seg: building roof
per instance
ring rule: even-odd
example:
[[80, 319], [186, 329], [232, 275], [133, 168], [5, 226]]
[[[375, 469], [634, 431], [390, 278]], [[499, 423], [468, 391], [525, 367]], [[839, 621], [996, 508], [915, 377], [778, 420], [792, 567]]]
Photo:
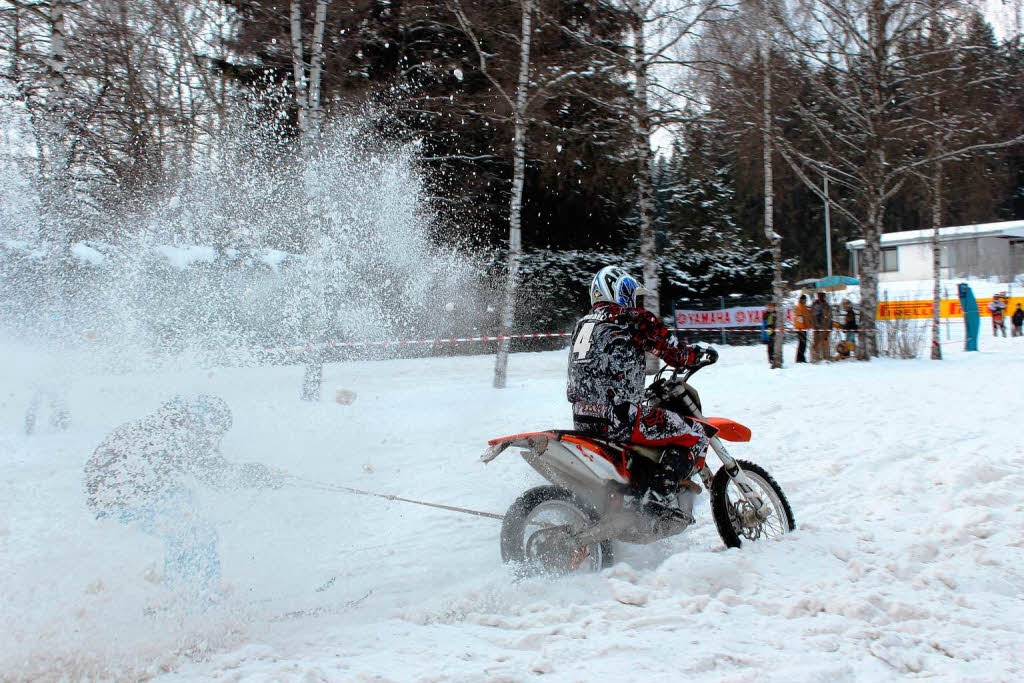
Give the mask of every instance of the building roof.
[[[977, 237], [1024, 237], [1024, 220], [969, 225], [939, 228], [939, 241], [947, 241]], [[881, 246], [891, 246], [928, 242], [932, 239], [933, 231], [929, 229], [921, 230], [894, 232], [881, 234]], [[866, 240], [860, 239], [846, 242], [847, 250], [864, 249]]]

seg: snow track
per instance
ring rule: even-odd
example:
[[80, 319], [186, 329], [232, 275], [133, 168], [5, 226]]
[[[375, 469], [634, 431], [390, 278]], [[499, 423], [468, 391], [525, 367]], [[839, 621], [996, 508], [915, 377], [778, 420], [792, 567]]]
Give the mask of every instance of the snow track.
[[[73, 425], [69, 433], [19, 434], [30, 377], [6, 376], [0, 404], [0, 599], [0, 679], [167, 676], [184, 680], [527, 680], [543, 674], [555, 680], [896, 680], [907, 676], [979, 681], [1024, 680], [1024, 451], [1019, 427], [1024, 406], [1024, 340], [982, 338], [982, 353], [966, 354], [947, 346], [947, 360], [849, 362], [769, 371], [761, 347], [723, 349], [720, 363], [695, 378], [708, 413], [734, 418], [753, 428], [754, 440], [730, 450], [767, 468], [787, 492], [800, 526], [782, 541], [725, 552], [702, 496], [693, 532], [649, 546], [618, 546], [618, 565], [598, 576], [514, 582], [500, 565], [497, 522], [388, 501], [297, 489], [202, 496], [202, 510], [220, 526], [225, 578], [234, 590], [226, 605], [206, 613], [149, 619], [142, 610], [166, 596], [144, 577], [160, 560], [160, 546], [130, 529], [88, 517], [81, 489], [81, 465], [106, 431], [179, 391], [221, 393], [236, 411], [235, 426], [223, 446], [228, 458], [262, 461], [307, 478], [499, 512], [539, 478], [512, 452], [485, 466], [476, 460], [489, 437], [570, 423], [564, 396], [565, 353], [519, 354], [511, 358], [508, 390], [490, 389], [491, 356], [356, 363], [328, 368], [324, 392], [350, 388], [360, 397], [352, 406], [299, 403], [300, 368], [243, 369], [75, 378], [69, 385]], [[319, 613], [274, 621], [282, 613], [319, 608]]]

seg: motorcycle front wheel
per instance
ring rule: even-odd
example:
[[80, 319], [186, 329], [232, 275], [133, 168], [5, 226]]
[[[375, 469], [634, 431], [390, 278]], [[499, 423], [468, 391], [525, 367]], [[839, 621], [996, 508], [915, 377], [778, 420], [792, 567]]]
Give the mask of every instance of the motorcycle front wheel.
[[582, 545], [575, 540], [575, 534], [596, 522], [600, 516], [593, 508], [567, 489], [555, 486], [540, 486], [527, 491], [515, 501], [504, 516], [501, 535], [501, 552], [503, 561], [513, 566], [515, 572], [525, 577], [543, 574], [558, 575], [582, 572], [598, 572], [612, 564], [612, 546], [610, 540]]
[[719, 535], [728, 548], [740, 548], [743, 543], [775, 539], [795, 529], [795, 518], [789, 503], [778, 484], [767, 471], [754, 463], [738, 459], [738, 464], [767, 505], [760, 515], [744, 499], [724, 467], [719, 469], [713, 479], [710, 494], [712, 512]]

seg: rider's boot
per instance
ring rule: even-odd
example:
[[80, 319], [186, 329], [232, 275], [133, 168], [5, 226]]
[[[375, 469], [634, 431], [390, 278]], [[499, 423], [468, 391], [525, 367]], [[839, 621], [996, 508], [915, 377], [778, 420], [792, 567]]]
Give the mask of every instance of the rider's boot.
[[691, 449], [672, 446], [665, 449], [661, 461], [661, 469], [651, 479], [650, 486], [641, 499], [641, 506], [649, 513], [656, 517], [692, 522], [693, 518], [689, 511], [680, 506], [680, 500], [677, 494], [684, 483], [689, 483], [689, 479], [693, 472], [695, 460]]

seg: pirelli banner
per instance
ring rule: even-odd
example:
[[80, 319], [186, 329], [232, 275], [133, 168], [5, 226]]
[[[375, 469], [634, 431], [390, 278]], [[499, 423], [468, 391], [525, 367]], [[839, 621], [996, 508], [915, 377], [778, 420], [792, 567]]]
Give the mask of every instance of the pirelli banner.
[[[933, 302], [929, 300], [915, 300], [911, 301], [884, 301], [879, 303], [877, 319], [882, 320], [905, 319], [931, 319], [933, 314]], [[941, 299], [940, 318], [962, 318], [963, 313], [959, 299]], [[1019, 302], [1024, 308], [1024, 297], [1013, 297], [1007, 299], [1007, 307], [1004, 313], [1006, 317], [1010, 317]], [[979, 312], [982, 317], [990, 317], [989, 304], [993, 298], [977, 298]]]
[[[734, 307], [714, 310], [676, 310], [676, 327], [694, 330], [706, 329], [713, 330], [736, 328], [760, 327], [763, 319], [764, 307]], [[908, 301], [883, 301], [878, 304], [877, 320], [912, 319], [931, 319], [933, 302], [929, 300], [910, 300]], [[942, 299], [941, 303], [940, 318], [962, 319], [962, 309], [958, 299]], [[1024, 308], [1024, 297], [1013, 297], [1008, 299], [1005, 316], [1009, 317], [1019, 302]], [[987, 317], [991, 316], [988, 306], [992, 298], [977, 299], [980, 316]], [[785, 315], [787, 324], [791, 326], [793, 318], [793, 308], [786, 308]]]

